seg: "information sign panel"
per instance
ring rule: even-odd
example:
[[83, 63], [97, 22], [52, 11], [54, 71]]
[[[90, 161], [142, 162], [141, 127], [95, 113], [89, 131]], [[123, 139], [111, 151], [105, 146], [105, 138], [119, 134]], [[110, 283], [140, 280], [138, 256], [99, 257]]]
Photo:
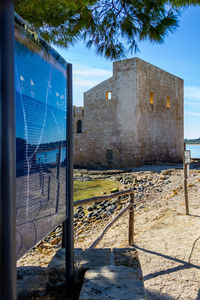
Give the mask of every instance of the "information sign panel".
[[67, 156], [66, 141], [67, 129], [66, 125], [67, 89], [67, 63], [51, 47], [38, 37], [37, 33], [29, 29], [20, 18], [16, 17], [15, 24], [15, 64], [16, 118], [16, 202], [17, 230], [17, 258], [19, 258], [59, 224], [66, 219], [67, 214], [66, 199], [66, 166]]
[[190, 164], [191, 162], [191, 151], [189, 150], [185, 150], [185, 164]]

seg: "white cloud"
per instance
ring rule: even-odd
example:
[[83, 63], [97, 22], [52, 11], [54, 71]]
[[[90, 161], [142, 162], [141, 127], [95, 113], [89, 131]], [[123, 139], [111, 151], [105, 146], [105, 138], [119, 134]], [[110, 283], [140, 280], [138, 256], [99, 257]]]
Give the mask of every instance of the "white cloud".
[[79, 65], [74, 65], [73, 74], [73, 86], [74, 94], [73, 92], [74, 104], [77, 105], [83, 105], [83, 93], [92, 88], [103, 81], [111, 77], [112, 75], [112, 71], [104, 68], [92, 68], [87, 66], [83, 64], [77, 64]]
[[103, 77], [101, 76], [105, 77], [105, 79], [112, 76], [112, 72], [106, 69], [92, 68], [85, 67], [85, 69], [75, 69], [74, 71], [74, 75], [77, 76], [84, 76], [88, 77], [92, 76], [99, 77]]
[[196, 99], [200, 100], [200, 85], [199, 87], [197, 86], [185, 86], [184, 93], [186, 98], [192, 99]]
[[197, 117], [200, 117], [200, 112], [195, 112], [185, 111], [185, 115]]
[[93, 87], [99, 83], [107, 79], [112, 76], [112, 72], [106, 69], [94, 68], [89, 68], [83, 65], [78, 65], [74, 70], [73, 75], [74, 73], [74, 86], [76, 87], [80, 87], [80, 86], [84, 88], [85, 86], [85, 91], [89, 90], [88, 89]]
[[87, 91], [88, 88], [92, 88], [93, 87], [99, 83], [98, 81], [88, 79], [84, 79], [80, 77], [76, 77], [75, 79], [74, 77], [74, 86], [77, 87], [85, 87]]

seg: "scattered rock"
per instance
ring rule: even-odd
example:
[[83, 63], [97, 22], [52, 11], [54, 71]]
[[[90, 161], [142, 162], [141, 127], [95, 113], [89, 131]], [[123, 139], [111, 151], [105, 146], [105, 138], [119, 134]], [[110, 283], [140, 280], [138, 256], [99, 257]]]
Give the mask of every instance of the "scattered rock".
[[96, 209], [93, 214], [93, 216], [96, 216], [94, 217], [98, 216], [98, 211]]
[[111, 193], [115, 193], [119, 191], [119, 189], [117, 188], [115, 188], [111, 190]]
[[86, 216], [89, 218], [91, 218], [94, 214], [95, 213], [91, 212]]
[[116, 205], [112, 205], [109, 207], [109, 211], [114, 211], [116, 209]]
[[163, 170], [162, 173], [164, 175], [171, 175], [172, 171], [171, 169], [165, 169], [167, 170]]
[[61, 237], [57, 237], [55, 238], [51, 241], [51, 245], [55, 245], [59, 243], [60, 243], [61, 239]]

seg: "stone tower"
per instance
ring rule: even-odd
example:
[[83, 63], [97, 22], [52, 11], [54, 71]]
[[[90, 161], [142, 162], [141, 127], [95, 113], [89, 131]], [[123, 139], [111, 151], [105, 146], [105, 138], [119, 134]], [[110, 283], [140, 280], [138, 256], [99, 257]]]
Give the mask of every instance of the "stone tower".
[[74, 161], [75, 165], [89, 166], [122, 167], [131, 167], [140, 165], [146, 162], [178, 162], [182, 161], [183, 141], [183, 80], [148, 63], [138, 58], [133, 58], [113, 63], [113, 76], [84, 93], [84, 107], [74, 107]]

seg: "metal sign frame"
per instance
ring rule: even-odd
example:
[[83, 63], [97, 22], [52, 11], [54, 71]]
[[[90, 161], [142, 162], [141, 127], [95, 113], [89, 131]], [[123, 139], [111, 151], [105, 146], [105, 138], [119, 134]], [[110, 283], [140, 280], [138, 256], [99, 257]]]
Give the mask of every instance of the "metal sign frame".
[[[16, 281], [16, 159], [15, 108], [14, 66], [14, 5], [10, 0], [5, 1], [0, 3], [0, 98], [1, 126], [0, 130], [1, 134], [0, 159], [1, 157], [0, 170], [1, 174], [0, 181], [0, 300], [17, 300]], [[66, 187], [67, 191], [66, 196], [66, 207], [68, 206], [68, 217], [65, 222], [65, 234], [64, 238], [66, 253], [66, 288], [68, 295], [72, 286], [74, 275], [74, 252], [73, 229], [73, 154], [72, 131], [72, 65], [68, 63], [67, 70], [67, 91], [68, 97], [67, 118], [67, 148], [69, 152], [66, 171]]]
[[74, 215], [73, 194], [73, 124], [72, 109], [73, 105], [72, 100], [72, 65], [68, 63], [67, 70], [67, 92], [68, 96], [67, 119], [67, 146], [68, 152], [67, 169], [66, 167], [67, 173], [66, 180], [67, 196], [66, 200], [68, 204], [68, 217], [64, 223], [64, 231], [65, 235], [63, 236], [65, 249], [65, 254], [66, 276], [66, 288], [67, 294], [70, 294], [73, 285], [74, 275], [74, 238], [73, 219]]
[[16, 179], [15, 138], [15, 112], [14, 89], [14, 5], [9, 1], [5, 1], [1, 4], [0, 21], [0, 74], [1, 78], [0, 83], [1, 119], [1, 145], [0, 149], [1, 163], [0, 167], [1, 171], [0, 184], [0, 300], [16, 300], [16, 201], [15, 197]]

